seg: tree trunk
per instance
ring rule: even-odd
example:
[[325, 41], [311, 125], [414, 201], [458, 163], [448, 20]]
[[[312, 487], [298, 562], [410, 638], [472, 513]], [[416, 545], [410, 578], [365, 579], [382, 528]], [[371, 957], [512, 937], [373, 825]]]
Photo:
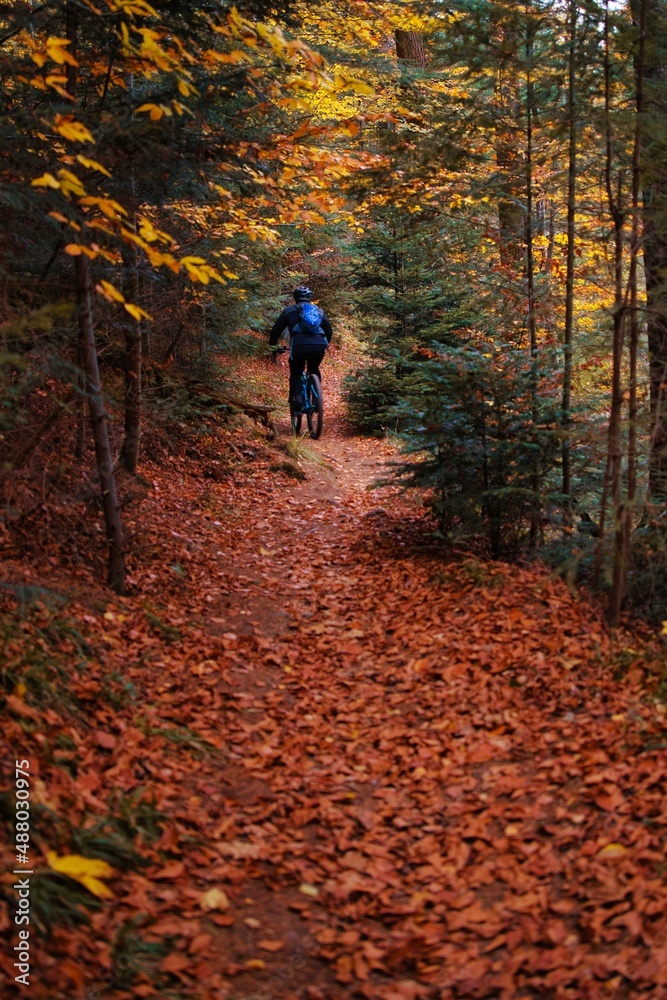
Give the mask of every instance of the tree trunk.
[[638, 261], [640, 242], [640, 206], [645, 54], [646, 48], [646, 0], [641, 0], [639, 12], [639, 44], [635, 62], [636, 95], [635, 100], [635, 122], [632, 163], [631, 209], [632, 214], [629, 279], [629, 388], [628, 421], [627, 490], [626, 502], [620, 505], [616, 515], [619, 528], [618, 550], [615, 554], [614, 575], [610, 600], [609, 618], [615, 626], [618, 622], [626, 590], [631, 558], [631, 540], [636, 501], [637, 483], [637, 422], [638, 416], [637, 361], [639, 333], [638, 294]]
[[109, 560], [108, 583], [116, 593], [123, 594], [125, 590], [125, 563], [123, 530], [117, 498], [112, 456], [108, 433], [107, 421], [101, 387], [92, 316], [89, 262], [83, 254], [75, 258], [75, 271], [79, 334], [95, 448], [107, 537], [109, 542]]
[[495, 109], [496, 113], [494, 147], [501, 188], [498, 197], [499, 251], [501, 263], [512, 272], [522, 271], [524, 266], [525, 215], [522, 203], [524, 198], [520, 122], [522, 116], [518, 72], [518, 30], [505, 9], [498, 7], [492, 19], [493, 40], [498, 54], [498, 66], [495, 84]]
[[[667, 99], [667, 6], [664, 0], [645, 0], [644, 104], [642, 111], [642, 148], [641, 163], [644, 209], [644, 225], [643, 240], [647, 306], [647, 329], [650, 370], [651, 443], [649, 465], [649, 499], [658, 502], [667, 502], [667, 403], [664, 395], [667, 385], [667, 175], [667, 136], [664, 125], [664, 110]], [[634, 0], [632, 8], [635, 21], [639, 24], [643, 4]]]
[[614, 291], [612, 357], [612, 385], [606, 470], [601, 509], [600, 540], [598, 551], [598, 561], [601, 554], [608, 495], [611, 491], [611, 504], [614, 515], [614, 536], [612, 582], [608, 610], [609, 623], [615, 628], [618, 624], [624, 589], [626, 568], [623, 557], [622, 500], [622, 416], [623, 402], [622, 369], [625, 317], [623, 286], [624, 252], [623, 228], [624, 224], [622, 173], [619, 168], [616, 194], [613, 187], [613, 156], [611, 110], [611, 65], [609, 49], [609, 23], [608, 0], [606, 0], [604, 38], [605, 136], [606, 149], [605, 164], [605, 181], [609, 210], [613, 222], [614, 256]]
[[569, 528], [572, 522], [571, 511], [571, 467], [570, 458], [572, 362], [572, 344], [574, 305], [575, 229], [577, 162], [577, 130], [576, 59], [577, 5], [576, 0], [570, 0], [569, 22], [568, 91], [568, 170], [566, 282], [565, 317], [563, 339], [564, 359], [562, 399], [562, 491], [564, 498], [564, 525]]
[[541, 465], [538, 435], [539, 411], [538, 397], [539, 379], [537, 360], [538, 355], [534, 268], [533, 149], [533, 131], [534, 89], [532, 72], [533, 44], [530, 20], [526, 23], [526, 146], [525, 171], [526, 206], [525, 215], [525, 266], [526, 278], [527, 322], [529, 337], [529, 347], [532, 363], [531, 384], [532, 433], [535, 446], [535, 456], [531, 482], [534, 497], [530, 520], [530, 545], [533, 549], [538, 543], [539, 523]]
[[404, 63], [420, 69], [426, 68], [427, 64], [427, 59], [423, 35], [418, 32], [396, 29], [395, 36], [396, 51], [398, 59]]
[[[75, 280], [79, 335], [78, 351], [80, 363], [82, 367], [92, 426], [109, 551], [108, 583], [117, 594], [125, 593], [125, 563], [123, 530], [117, 498], [112, 456], [108, 433], [107, 421], [100, 381], [91, 305], [91, 286], [88, 257], [82, 254], [75, 258]], [[78, 32], [78, 10], [75, 3], [69, 1], [66, 6], [66, 36], [71, 42], [70, 51], [76, 55]], [[72, 101], [76, 100], [77, 66], [67, 65], [67, 88]]]

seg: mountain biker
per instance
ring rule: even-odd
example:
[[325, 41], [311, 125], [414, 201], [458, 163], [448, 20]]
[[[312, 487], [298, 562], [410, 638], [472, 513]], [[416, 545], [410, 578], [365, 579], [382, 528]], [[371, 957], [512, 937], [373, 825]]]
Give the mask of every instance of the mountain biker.
[[312, 303], [313, 293], [306, 285], [301, 285], [293, 291], [294, 303], [284, 309], [273, 326], [269, 338], [269, 346], [274, 347], [285, 329], [289, 328], [291, 346], [289, 359], [290, 369], [290, 407], [293, 412], [301, 410], [301, 376], [306, 368], [308, 375], [315, 375], [321, 380], [319, 367], [332, 337], [332, 328], [328, 318], [321, 308]]

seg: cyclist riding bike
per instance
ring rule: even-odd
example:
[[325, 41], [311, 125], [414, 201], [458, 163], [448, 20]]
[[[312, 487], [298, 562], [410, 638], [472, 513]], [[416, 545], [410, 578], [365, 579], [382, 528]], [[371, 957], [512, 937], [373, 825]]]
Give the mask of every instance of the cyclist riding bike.
[[313, 294], [308, 286], [302, 285], [294, 290], [293, 295], [295, 302], [284, 309], [272, 328], [269, 338], [269, 345], [274, 348], [285, 329], [289, 329], [291, 345], [289, 360], [290, 368], [290, 408], [294, 413], [301, 409], [301, 377], [305, 369], [309, 375], [315, 375], [321, 380], [319, 367], [332, 337], [332, 328], [329, 320], [323, 310], [312, 302]]

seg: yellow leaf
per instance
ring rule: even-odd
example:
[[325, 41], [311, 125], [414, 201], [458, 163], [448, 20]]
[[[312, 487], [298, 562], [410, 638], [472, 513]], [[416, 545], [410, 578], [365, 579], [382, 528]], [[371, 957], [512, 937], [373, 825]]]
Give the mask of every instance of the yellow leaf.
[[120, 291], [118, 291], [110, 282], [103, 280], [96, 286], [96, 290], [105, 297], [108, 301], [125, 302], [125, 298]]
[[91, 133], [87, 127], [80, 122], [76, 121], [72, 115], [62, 115], [56, 114], [54, 122], [54, 126], [57, 132], [65, 138], [72, 141], [94, 143], [95, 141]]
[[121, 10], [132, 15], [143, 16], [157, 16], [155, 9], [143, 0], [115, 0], [114, 6], [116, 10]]
[[150, 115], [150, 119], [155, 121], [160, 119], [164, 115], [164, 111], [162, 107], [153, 103], [146, 103], [135, 109], [139, 112], [149, 111]]
[[178, 262], [171, 254], [155, 252], [148, 248], [146, 252], [150, 262], [155, 266], [167, 266], [173, 273], [178, 274], [180, 270]]
[[314, 886], [307, 883], [302, 883], [299, 887], [299, 892], [307, 896], [312, 897], [317, 897], [319, 894], [319, 890]]
[[90, 196], [81, 198], [81, 204], [85, 206], [96, 206], [108, 219], [117, 220], [122, 216], [127, 214], [126, 210], [117, 202], [112, 199]]
[[100, 898], [113, 898], [113, 893], [100, 879], [113, 875], [113, 869], [104, 860], [87, 858], [76, 854], [63, 856], [59, 856], [51, 850], [47, 854], [47, 862], [52, 870], [59, 872], [84, 885], [91, 893]]
[[47, 53], [50, 59], [60, 65], [67, 64], [74, 66], [78, 66], [78, 62], [66, 48], [72, 44], [70, 39], [51, 36], [47, 39], [46, 46]]
[[79, 163], [86, 168], [95, 170], [103, 174], [108, 177], [111, 177], [111, 173], [102, 165], [97, 161], [86, 157], [80, 154], [78, 154], [76, 158]]
[[31, 186], [40, 187], [48, 187], [54, 189], [61, 189], [61, 184], [51, 173], [45, 173], [39, 178], [35, 179], [31, 182]]
[[206, 285], [210, 280], [210, 276], [204, 269], [196, 267], [192, 265], [186, 265], [188, 275], [193, 282], [199, 282]]
[[187, 97], [191, 94], [196, 92], [195, 88], [182, 79], [178, 79], [178, 88], [179, 92], [182, 96]]
[[125, 310], [138, 322], [143, 318], [150, 321], [152, 318], [146, 311], [133, 304], [125, 302], [124, 305]]
[[165, 243], [172, 243], [173, 240], [171, 236], [163, 231], [156, 229], [150, 221], [150, 220], [144, 217], [139, 217], [139, 234], [146, 242], [151, 243], [157, 241]]
[[627, 852], [628, 849], [623, 845], [619, 843], [610, 843], [601, 848], [597, 855], [599, 856], [611, 858], [616, 858], [624, 856]]
[[350, 90], [356, 93], [368, 96], [371, 96], [375, 93], [372, 87], [364, 81], [354, 78], [345, 77], [341, 75], [336, 75], [334, 82], [334, 88], [338, 91], [345, 91]]
[[212, 888], [203, 894], [200, 901], [201, 908], [206, 911], [217, 910], [223, 911], [228, 909], [230, 905], [229, 899], [224, 891], [218, 888]]
[[[67, 82], [66, 76], [58, 74], [50, 74], [46, 76], [44, 83], [53, 89], [62, 97], [68, 101], [72, 99], [66, 88]], [[34, 79], [30, 82], [37, 86]]]
[[84, 197], [86, 193], [84, 186], [77, 176], [70, 171], [62, 168], [58, 173], [61, 181], [60, 186], [63, 193], [67, 196], [73, 194], [78, 197]]
[[224, 284], [224, 279], [220, 276], [216, 270], [206, 263], [204, 259], [199, 257], [188, 256], [181, 259], [180, 265], [187, 267], [188, 275], [193, 282], [199, 282], [206, 285], [212, 279]]

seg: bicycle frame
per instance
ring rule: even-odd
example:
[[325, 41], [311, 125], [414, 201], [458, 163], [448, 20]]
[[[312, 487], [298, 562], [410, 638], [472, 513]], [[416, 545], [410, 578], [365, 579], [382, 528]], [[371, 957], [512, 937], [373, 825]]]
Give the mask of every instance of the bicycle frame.
[[308, 377], [304, 371], [301, 376], [302, 407], [302, 412], [305, 414], [311, 414], [315, 412], [317, 408], [315, 404], [310, 404], [308, 397]]

